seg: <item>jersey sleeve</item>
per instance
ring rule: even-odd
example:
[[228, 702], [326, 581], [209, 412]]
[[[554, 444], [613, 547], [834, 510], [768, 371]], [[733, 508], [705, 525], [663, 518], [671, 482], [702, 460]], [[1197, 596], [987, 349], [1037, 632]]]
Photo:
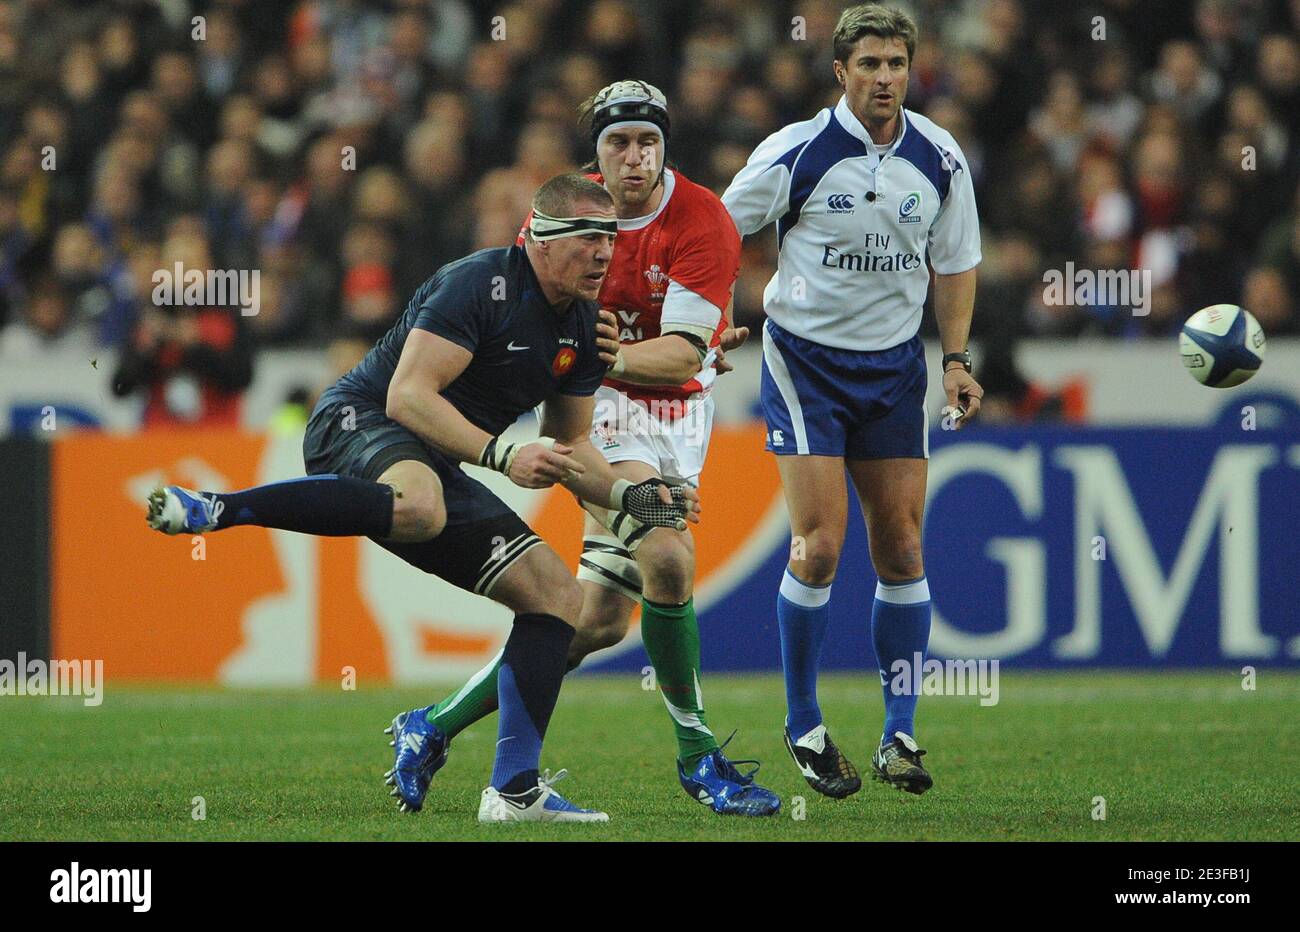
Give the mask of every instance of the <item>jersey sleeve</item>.
[[691, 212], [682, 235], [673, 245], [668, 268], [670, 283], [661, 312], [661, 330], [669, 323], [682, 323], [714, 329], [728, 304], [740, 267], [741, 239], [725, 208], [711, 193], [703, 190], [699, 207]]
[[775, 220], [788, 210], [793, 163], [805, 142], [796, 140], [786, 131], [781, 131], [770, 136], [754, 150], [745, 166], [734, 178], [722, 196], [722, 202], [742, 237], [756, 232]]
[[430, 332], [462, 347], [473, 353], [487, 336], [491, 327], [490, 312], [483, 305], [492, 303], [480, 301], [472, 289], [457, 281], [445, 279], [436, 284], [421, 302], [413, 327]]
[[950, 139], [943, 146], [947, 151], [945, 162], [951, 161], [951, 178], [948, 196], [943, 202], [929, 231], [928, 242], [930, 262], [936, 273], [948, 275], [967, 271], [980, 263], [982, 257], [979, 222], [969, 165], [955, 140]]

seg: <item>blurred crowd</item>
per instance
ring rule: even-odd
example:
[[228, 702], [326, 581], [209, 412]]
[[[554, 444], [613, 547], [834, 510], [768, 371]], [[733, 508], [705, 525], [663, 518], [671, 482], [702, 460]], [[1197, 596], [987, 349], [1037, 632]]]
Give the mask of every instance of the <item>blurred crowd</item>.
[[[590, 141], [576, 132], [576, 104], [612, 79], [643, 77], [667, 92], [673, 122], [667, 157], [687, 175], [720, 193], [764, 136], [839, 99], [830, 68], [831, 33], [845, 2], [747, 0], [518, 0], [496, 3], [455, 0], [0, 0], [0, 351], [29, 352], [66, 342], [124, 348], [118, 393], [163, 385], [167, 372], [190, 371], [201, 384], [236, 393], [252, 375], [248, 360], [258, 346], [327, 346], [340, 368], [351, 364], [400, 312], [411, 292], [441, 264], [481, 247], [511, 243], [539, 182], [590, 159]], [[907, 104], [954, 132], [968, 159], [985, 230], [975, 335], [1003, 347], [1022, 335], [1165, 335], [1199, 306], [1230, 301], [1252, 309], [1268, 334], [1300, 333], [1300, 40], [1300, 0], [898, 0], [921, 25]], [[259, 269], [261, 294], [255, 317], [234, 309], [157, 306], [152, 275], [179, 262], [187, 268]], [[1115, 305], [1053, 306], [1044, 301], [1043, 271], [1150, 268], [1154, 291], [1145, 317]], [[747, 242], [734, 316], [751, 326], [761, 319], [761, 292], [775, 262], [775, 234]]]

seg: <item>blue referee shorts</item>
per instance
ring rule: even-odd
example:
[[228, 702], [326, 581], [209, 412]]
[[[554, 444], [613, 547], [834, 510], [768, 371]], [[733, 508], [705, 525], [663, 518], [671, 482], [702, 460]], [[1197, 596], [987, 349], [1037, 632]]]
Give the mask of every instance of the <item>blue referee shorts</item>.
[[825, 346], [787, 332], [769, 319], [763, 326], [763, 358], [761, 374], [761, 401], [767, 428], [766, 449], [778, 455], [826, 455], [849, 459], [928, 458], [928, 416], [925, 404], [927, 378], [924, 347], [919, 335], [897, 346], [880, 351], [856, 351]]

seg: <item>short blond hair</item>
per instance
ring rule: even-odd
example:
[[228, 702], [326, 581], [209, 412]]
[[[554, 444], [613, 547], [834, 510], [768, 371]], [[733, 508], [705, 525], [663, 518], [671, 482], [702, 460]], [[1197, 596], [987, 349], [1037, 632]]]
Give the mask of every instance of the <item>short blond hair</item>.
[[570, 216], [580, 202], [587, 201], [612, 209], [614, 200], [603, 185], [576, 172], [558, 174], [549, 179], [537, 190], [532, 201], [532, 210], [556, 217]]
[[905, 12], [896, 8], [888, 8], [872, 2], [848, 8], [841, 15], [833, 35], [834, 58], [847, 66], [855, 45], [863, 36], [872, 35], [888, 40], [896, 38], [902, 40], [907, 50], [909, 67], [914, 59], [919, 33], [915, 20]]

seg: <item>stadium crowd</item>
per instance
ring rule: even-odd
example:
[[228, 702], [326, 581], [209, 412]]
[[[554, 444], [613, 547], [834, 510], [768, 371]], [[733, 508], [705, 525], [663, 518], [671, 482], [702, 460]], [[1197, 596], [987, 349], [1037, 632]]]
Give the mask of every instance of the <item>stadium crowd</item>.
[[[539, 182], [589, 159], [591, 143], [576, 131], [576, 104], [618, 77], [644, 77], [667, 92], [673, 123], [667, 156], [686, 174], [720, 193], [764, 136], [839, 99], [830, 68], [830, 35], [844, 2], [736, 0], [524, 0], [477, 4], [460, 0], [27, 0], [0, 1], [0, 351], [34, 353], [63, 341], [124, 348], [114, 387], [126, 394], [182, 367], [231, 392], [248, 383], [252, 350], [268, 346], [328, 346], [343, 368], [387, 328], [414, 288], [440, 265], [475, 249], [512, 242]], [[974, 335], [1002, 347], [1026, 335], [1169, 335], [1196, 307], [1230, 301], [1250, 308], [1269, 334], [1300, 333], [1300, 0], [896, 0], [917, 18], [922, 32], [906, 103], [952, 131], [969, 159], [985, 232]], [[187, 268], [259, 269], [260, 311], [155, 306], [152, 275], [179, 262]], [[1043, 271], [1150, 268], [1154, 293], [1146, 317], [1114, 305], [1054, 306], [1044, 302]], [[775, 263], [775, 235], [747, 243], [734, 311], [740, 324], [761, 321], [761, 293]]]

